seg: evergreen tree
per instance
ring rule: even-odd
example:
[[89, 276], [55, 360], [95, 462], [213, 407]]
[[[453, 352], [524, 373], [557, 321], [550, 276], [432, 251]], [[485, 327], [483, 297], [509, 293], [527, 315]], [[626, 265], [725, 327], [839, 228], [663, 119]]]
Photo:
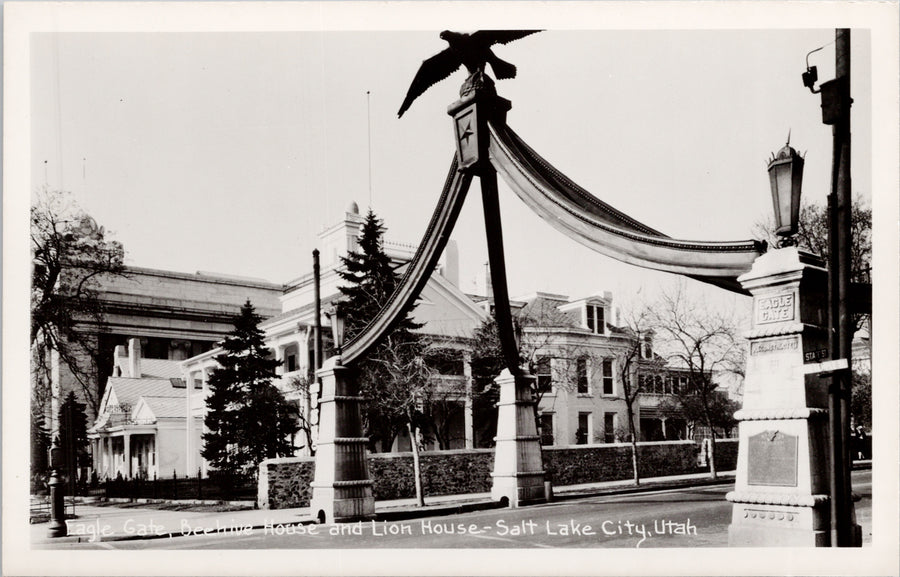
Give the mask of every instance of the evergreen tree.
[[87, 420], [84, 404], [78, 402], [73, 390], [69, 392], [58, 410], [58, 445], [61, 452], [61, 468], [67, 475], [76, 474], [78, 465], [84, 463], [87, 453], [88, 442], [87, 435]]
[[[383, 246], [383, 235], [385, 230], [381, 221], [370, 208], [362, 227], [359, 239], [359, 251], [352, 251], [342, 258], [343, 270], [339, 270], [337, 275], [348, 284], [339, 288], [349, 311], [345, 329], [347, 342], [359, 333], [375, 316], [393, 293], [399, 283], [400, 278], [393, 268], [390, 258], [385, 252]], [[408, 313], [393, 334], [397, 335], [424, 326], [413, 321]]]
[[[426, 347], [420, 337], [410, 331], [422, 327], [407, 314], [403, 320], [367, 357], [358, 363], [362, 394], [369, 399], [365, 411], [366, 433], [370, 440], [370, 450], [376, 450], [379, 443], [383, 451], [389, 450], [394, 439], [400, 431], [405, 429], [410, 417], [408, 402], [415, 387], [404, 373], [411, 367], [417, 367]], [[383, 248], [383, 235], [385, 230], [380, 220], [370, 208], [366, 216], [359, 239], [359, 251], [354, 251], [342, 258], [343, 270], [337, 272], [346, 284], [340, 288], [347, 313], [346, 326], [346, 341], [360, 333], [386, 303], [398, 285], [400, 280]]]
[[202, 454], [216, 470], [228, 474], [253, 474], [259, 462], [266, 458], [290, 455], [294, 448], [290, 439], [297, 429], [294, 409], [271, 381], [276, 377], [275, 369], [281, 362], [270, 358], [270, 350], [265, 346], [262, 331], [257, 327], [261, 319], [248, 299], [234, 322], [234, 329], [221, 345], [224, 352], [216, 357], [219, 368], [213, 371], [208, 382], [211, 392], [207, 400], [208, 409], [205, 421], [208, 432], [203, 434], [204, 446]]

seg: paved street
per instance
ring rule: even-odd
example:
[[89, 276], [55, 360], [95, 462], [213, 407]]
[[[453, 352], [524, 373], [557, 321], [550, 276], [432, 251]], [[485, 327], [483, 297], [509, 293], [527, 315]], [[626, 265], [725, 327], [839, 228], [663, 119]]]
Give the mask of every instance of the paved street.
[[[397, 522], [372, 522], [338, 525], [271, 526], [259, 529], [243, 529], [222, 524], [216, 533], [150, 540], [58, 544], [53, 549], [284, 549], [331, 548], [577, 548], [616, 547], [620, 548], [689, 547], [727, 547], [727, 529], [730, 522], [731, 506], [724, 498], [733, 485], [720, 485], [632, 494], [584, 498], [516, 509], [502, 509]], [[864, 543], [871, 543], [871, 470], [853, 472], [854, 491], [863, 498], [856, 505], [858, 521], [863, 529]]]

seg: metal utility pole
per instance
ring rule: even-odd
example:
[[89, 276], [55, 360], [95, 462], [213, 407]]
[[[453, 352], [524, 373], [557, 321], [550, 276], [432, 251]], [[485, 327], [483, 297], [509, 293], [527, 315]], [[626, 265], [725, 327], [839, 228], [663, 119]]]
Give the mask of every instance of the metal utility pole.
[[850, 109], [852, 102], [850, 95], [850, 29], [837, 29], [835, 42], [836, 50], [835, 79], [822, 87], [823, 99], [823, 118], [826, 124], [833, 124], [832, 191], [829, 196], [829, 252], [830, 344], [832, 359], [846, 359], [848, 368], [834, 372], [829, 402], [832, 449], [831, 509], [832, 517], [832, 547], [859, 546], [851, 493], [849, 448], [850, 438], [850, 409], [853, 324], [850, 317], [851, 233], [851, 157]]
[[315, 317], [314, 324], [314, 360], [315, 370], [321, 369], [323, 358], [321, 312], [320, 281], [320, 269], [319, 256], [320, 254], [318, 248], [312, 251], [313, 260]]

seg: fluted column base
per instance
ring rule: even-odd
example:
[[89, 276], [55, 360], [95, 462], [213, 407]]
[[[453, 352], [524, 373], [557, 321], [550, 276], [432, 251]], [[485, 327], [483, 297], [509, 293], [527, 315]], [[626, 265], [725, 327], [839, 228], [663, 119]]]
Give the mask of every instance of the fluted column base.
[[540, 438], [536, 431], [531, 386], [534, 377], [529, 375], [514, 376], [505, 369], [495, 381], [500, 388], [494, 470], [492, 474], [493, 482], [491, 493], [492, 499], [499, 501], [506, 500], [511, 507], [546, 501], [543, 464], [541, 457]]
[[319, 407], [319, 434], [316, 455], [315, 477], [312, 485], [311, 512], [321, 523], [346, 522], [372, 518], [375, 512], [372, 482], [369, 475], [366, 451], [368, 439], [362, 435], [362, 424], [360, 404], [363, 400], [359, 395], [359, 386], [352, 372], [339, 364], [340, 357], [331, 357], [316, 374], [322, 381], [323, 392]]

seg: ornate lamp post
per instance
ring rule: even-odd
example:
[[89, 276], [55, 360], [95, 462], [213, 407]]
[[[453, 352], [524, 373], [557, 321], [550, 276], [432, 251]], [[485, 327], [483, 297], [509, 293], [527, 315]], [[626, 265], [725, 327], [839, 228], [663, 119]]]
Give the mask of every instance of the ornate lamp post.
[[792, 246], [797, 243], [793, 237], [798, 231], [798, 226], [804, 158], [798, 154], [796, 150], [789, 146], [789, 138], [787, 143], [778, 153], [773, 155], [768, 164], [768, 170], [774, 208], [776, 228], [776, 234], [781, 237], [779, 247]]
[[346, 317], [343, 304], [339, 302], [334, 302], [325, 313], [331, 324], [332, 334], [338, 357], [341, 355], [344, 342], [344, 333]]
[[61, 537], [67, 535], [67, 527], [65, 521], [64, 492], [64, 484], [60, 478], [59, 473], [60, 463], [62, 456], [62, 450], [58, 447], [56, 439], [54, 438], [50, 454], [51, 475], [49, 480], [50, 496], [50, 523], [48, 529], [48, 537]]

